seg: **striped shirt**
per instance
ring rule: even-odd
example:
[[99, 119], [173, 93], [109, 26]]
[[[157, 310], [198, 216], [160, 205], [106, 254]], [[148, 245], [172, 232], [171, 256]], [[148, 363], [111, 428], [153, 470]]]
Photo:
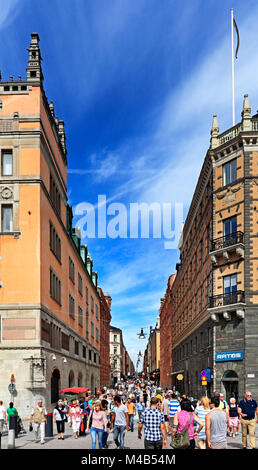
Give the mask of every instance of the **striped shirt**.
[[197, 440], [206, 440], [205, 425], [205, 418], [206, 414], [210, 412], [210, 409], [204, 409], [202, 405], [198, 406], [197, 406], [195, 410], [195, 413], [201, 421], [204, 426], [198, 435]]
[[173, 399], [168, 402], [169, 413], [169, 417], [174, 417], [174, 416], [178, 409], [179, 405], [179, 404], [178, 400], [174, 399]]

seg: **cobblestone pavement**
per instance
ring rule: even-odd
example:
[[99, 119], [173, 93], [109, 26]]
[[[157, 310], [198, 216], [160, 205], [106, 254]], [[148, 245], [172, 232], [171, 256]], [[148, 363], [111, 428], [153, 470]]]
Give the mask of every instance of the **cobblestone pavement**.
[[[81, 436], [76, 439], [73, 436], [72, 430], [66, 423], [65, 436], [65, 440], [58, 440], [56, 430], [56, 424], [53, 425], [53, 437], [46, 437], [44, 446], [35, 442], [35, 437], [34, 432], [29, 432], [29, 423], [23, 423], [27, 433], [25, 434], [20, 434], [18, 438], [15, 441], [15, 448], [18, 449], [73, 449], [91, 449], [91, 439], [90, 434], [85, 436]], [[138, 419], [135, 419], [135, 428], [133, 432], [129, 431], [125, 433], [125, 449], [144, 449], [144, 440], [138, 440], [137, 435]], [[241, 428], [239, 435], [234, 438], [230, 437], [227, 438], [228, 448], [232, 450], [242, 449], [241, 436]], [[1, 449], [8, 449], [8, 437], [6, 433], [2, 436]], [[113, 439], [113, 431], [109, 435], [108, 441], [109, 449], [116, 449]], [[258, 424], [256, 424], [256, 448], [258, 448]], [[171, 438], [168, 435], [167, 449], [172, 449], [169, 444]]]

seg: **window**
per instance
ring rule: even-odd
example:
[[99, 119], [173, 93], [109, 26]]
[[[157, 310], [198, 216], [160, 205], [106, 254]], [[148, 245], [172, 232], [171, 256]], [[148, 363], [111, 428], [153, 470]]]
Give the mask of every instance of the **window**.
[[226, 276], [224, 278], [224, 294], [229, 294], [237, 291], [237, 274], [232, 274], [234, 275]]
[[50, 221], [50, 248], [60, 263], [61, 263], [61, 240], [56, 231], [54, 227]]
[[96, 319], [98, 319], [99, 318], [99, 314], [98, 305], [97, 304], [95, 305]]
[[212, 328], [208, 327], [207, 332], [207, 343], [209, 347], [211, 344], [211, 329]]
[[69, 351], [69, 336], [64, 333], [62, 333], [62, 349], [64, 349], [68, 351]]
[[78, 290], [81, 295], [82, 295], [82, 275], [81, 277], [80, 273], [78, 273]]
[[91, 337], [94, 338], [94, 324], [95, 323], [91, 322]]
[[200, 348], [203, 348], [203, 332], [201, 332], [200, 335]]
[[83, 358], [86, 358], [86, 348], [87, 347], [83, 346], [83, 350], [82, 354]]
[[89, 319], [88, 308], [86, 311], [86, 338], [88, 341], [89, 337]]
[[94, 300], [92, 295], [91, 298], [91, 310], [94, 314]]
[[100, 329], [96, 328], [96, 341], [99, 342], [99, 330]]
[[114, 342], [117, 342], [117, 335], [115, 333], [114, 338]]
[[92, 352], [93, 351], [89, 350], [89, 358], [90, 362], [92, 358]]
[[89, 293], [88, 288], [86, 285], [86, 302], [88, 305], [89, 301], [88, 295]]
[[78, 324], [81, 326], [83, 326], [83, 320], [82, 315], [83, 311], [81, 307], [79, 305], [78, 308]]
[[223, 181], [224, 185], [227, 185], [237, 180], [237, 159], [235, 159], [223, 165]]
[[225, 239], [229, 239], [231, 235], [236, 233], [237, 231], [237, 216], [233, 216], [223, 221], [224, 231], [224, 236], [227, 238]]
[[75, 273], [74, 267], [74, 263], [69, 255], [69, 277], [72, 281], [74, 284], [74, 271]]
[[69, 294], [69, 316], [73, 318], [74, 320], [75, 316], [75, 301], [71, 294]]
[[13, 206], [11, 205], [2, 205], [2, 218], [1, 220], [2, 232], [12, 232], [13, 230]]
[[74, 351], [76, 355], [79, 355], [79, 345], [78, 341], [75, 341], [74, 346], [75, 344], [75, 351]]
[[13, 175], [13, 156], [12, 151], [8, 150], [3, 150], [2, 153], [2, 176], [9, 176]]
[[58, 214], [60, 214], [61, 208], [61, 199], [59, 191], [52, 175], [50, 175], [50, 198], [53, 204], [53, 205], [56, 210]]
[[61, 305], [61, 281], [57, 275], [56, 275], [52, 269], [51, 267], [50, 270], [50, 295], [55, 301]]

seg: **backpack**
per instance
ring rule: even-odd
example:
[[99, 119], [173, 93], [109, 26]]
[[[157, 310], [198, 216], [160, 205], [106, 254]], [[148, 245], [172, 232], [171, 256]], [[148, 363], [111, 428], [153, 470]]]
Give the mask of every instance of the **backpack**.
[[186, 429], [179, 433], [175, 432], [177, 433], [172, 437], [170, 444], [170, 446], [174, 448], [175, 449], [184, 449], [190, 446], [190, 443], [188, 429], [191, 423], [192, 415], [192, 413], [190, 413], [190, 417], [188, 425]]

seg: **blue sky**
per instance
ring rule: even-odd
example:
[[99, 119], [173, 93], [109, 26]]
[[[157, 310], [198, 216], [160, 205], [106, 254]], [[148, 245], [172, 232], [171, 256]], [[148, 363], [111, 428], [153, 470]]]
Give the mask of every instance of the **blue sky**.
[[[114, 202], [128, 206], [134, 202], [183, 204], [185, 218], [205, 154], [209, 146], [210, 132], [213, 113], [217, 113], [220, 132], [232, 126], [231, 90], [230, 8], [233, 7], [240, 34], [240, 48], [235, 70], [236, 122], [240, 121], [244, 93], [248, 93], [253, 115], [258, 107], [257, 73], [258, 69], [257, 40], [258, 5], [256, 0], [237, 1], [219, 0], [187, 0], [183, 3], [177, 0], [40, 0], [0, 0], [1, 13], [0, 26], [1, 37], [0, 64], [3, 79], [20, 75], [24, 78], [31, 32], [38, 32], [43, 60], [44, 86], [48, 99], [54, 101], [56, 115], [65, 121], [68, 153], [68, 199], [75, 209], [79, 203], [87, 202], [96, 205], [98, 196], [105, 194], [109, 203]], [[94, 260], [94, 269], [98, 272], [99, 283], [112, 297], [112, 325], [122, 328], [126, 347], [135, 362], [139, 350], [143, 351], [147, 342], [138, 339], [137, 334], [143, 326], [146, 332], [156, 323], [161, 298], [166, 290], [168, 276], [174, 272], [179, 256], [178, 250], [165, 250], [163, 239], [96, 239], [84, 239]], [[80, 224], [81, 217], [74, 216], [74, 224]]]

